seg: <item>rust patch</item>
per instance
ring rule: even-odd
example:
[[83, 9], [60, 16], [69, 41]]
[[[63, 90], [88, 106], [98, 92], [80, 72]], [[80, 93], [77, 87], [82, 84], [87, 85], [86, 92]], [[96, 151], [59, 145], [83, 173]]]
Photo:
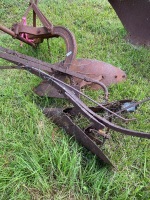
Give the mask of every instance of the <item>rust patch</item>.
[[[101, 82], [107, 86], [123, 81], [126, 79], [126, 75], [125, 72], [118, 68], [112, 65], [101, 61], [89, 59], [76, 59], [70, 67], [71, 70], [76, 72], [80, 74], [83, 74], [93, 79]], [[98, 85], [90, 82], [87, 82], [78, 78], [74, 77], [73, 79], [76, 85], [80, 85], [78, 86], [83, 87], [88, 84], [91, 88], [96, 90], [102, 88]]]

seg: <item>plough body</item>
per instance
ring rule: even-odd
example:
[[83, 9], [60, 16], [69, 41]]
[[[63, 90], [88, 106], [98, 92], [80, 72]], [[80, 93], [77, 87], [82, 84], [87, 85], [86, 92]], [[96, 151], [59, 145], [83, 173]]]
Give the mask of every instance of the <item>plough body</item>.
[[[64, 109], [62, 108], [45, 108], [42, 112], [59, 126], [63, 127], [66, 131], [84, 146], [106, 163], [113, 165], [112, 163], [103, 152], [101, 148], [105, 141], [105, 140], [110, 138], [109, 131], [110, 130], [116, 131], [127, 135], [150, 139], [150, 134], [127, 129], [113, 123], [113, 118], [117, 118], [127, 122], [134, 119], [126, 119], [121, 115], [124, 111], [133, 110], [141, 103], [150, 100], [150, 98], [144, 101], [135, 103], [131, 100], [123, 100], [112, 103], [108, 103], [108, 90], [106, 86], [125, 80], [126, 76], [123, 71], [109, 64], [100, 61], [88, 59], [75, 59], [77, 50], [77, 47], [74, 35], [67, 29], [61, 26], [53, 26], [41, 12], [37, 6], [37, 2], [30, 1], [30, 5], [21, 22], [13, 25], [12, 31], [0, 25], [0, 30], [1, 30], [18, 39], [34, 47], [45, 39], [56, 37], [62, 37], [65, 42], [67, 51], [65, 59], [59, 63], [51, 64], [6, 48], [0, 47], [0, 58], [4, 59], [14, 64], [13, 66], [1, 66], [0, 69], [15, 69], [26, 70], [35, 75], [43, 79], [42, 83], [33, 90], [40, 96], [44, 96], [61, 98], [65, 98], [72, 103], [72, 107]], [[105, 103], [101, 104], [95, 101], [80, 91], [80, 89], [87, 85], [91, 86], [94, 89], [103, 89], [104, 93]], [[88, 125], [83, 128], [79, 127], [74, 121], [75, 116], [83, 116], [88, 121]], [[33, 11], [33, 27], [27, 26], [26, 19], [27, 14], [32, 9]], [[80, 95], [90, 102], [95, 104], [95, 107], [89, 107], [80, 99]], [[44, 26], [36, 28], [36, 15], [38, 16]], [[69, 80], [70, 85], [66, 83], [66, 79]], [[107, 112], [107, 117], [102, 116]]]

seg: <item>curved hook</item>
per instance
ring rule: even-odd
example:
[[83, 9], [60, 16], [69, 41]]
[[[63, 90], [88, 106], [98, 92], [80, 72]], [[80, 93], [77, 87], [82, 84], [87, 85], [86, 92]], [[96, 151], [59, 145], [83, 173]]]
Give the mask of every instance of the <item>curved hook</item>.
[[63, 63], [63, 67], [67, 68], [65, 69], [67, 70], [71, 65], [76, 56], [77, 50], [77, 46], [76, 42], [75, 37], [68, 29], [62, 26], [54, 26], [53, 30], [53, 34], [51, 35], [57, 35], [61, 37], [65, 40], [66, 48], [67, 54], [66, 52], [66, 57]]

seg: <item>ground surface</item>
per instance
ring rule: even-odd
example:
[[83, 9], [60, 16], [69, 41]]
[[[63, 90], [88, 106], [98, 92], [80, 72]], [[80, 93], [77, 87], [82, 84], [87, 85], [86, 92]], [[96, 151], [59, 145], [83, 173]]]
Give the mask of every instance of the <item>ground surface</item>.
[[[115, 170], [98, 162], [96, 158], [81, 146], [67, 136], [63, 130], [44, 117], [41, 110], [42, 107], [51, 106], [51, 107], [68, 105], [66, 101], [54, 99], [40, 98], [33, 93], [32, 88], [40, 82], [40, 79], [24, 71], [9, 70], [0, 72], [0, 199], [4, 200], [9, 199], [13, 200], [20, 199], [42, 199], [46, 200], [51, 199], [100, 199], [104, 200], [108, 199], [119, 200], [125, 199], [136, 200], [141, 199], [146, 200], [150, 199], [150, 142], [147, 140], [135, 138], [116, 133], [112, 133], [112, 139], [106, 143], [105, 148], [106, 153], [116, 166]], [[150, 95], [150, 50], [142, 47], [135, 47], [124, 40], [126, 33], [115, 13], [106, 0], [90, 0], [80, 1], [62, 0], [48, 1], [44, 0], [39, 2], [39, 7], [54, 25], [63, 25], [70, 29], [75, 35], [78, 46], [78, 58], [88, 58], [102, 60], [119, 67], [126, 72], [128, 77], [127, 81], [118, 85], [111, 86], [109, 89], [110, 95], [110, 101], [122, 99], [129, 99], [142, 100]], [[53, 62], [60, 61], [62, 53], [65, 47], [61, 39], [50, 41], [51, 49], [51, 56], [49, 55], [46, 40], [36, 51], [26, 45], [21, 48], [19, 42], [11, 39], [11, 37], [0, 32], [0, 46], [6, 47], [38, 58], [46, 61]], [[0, 5], [0, 23], [9, 27], [14, 23], [20, 20], [27, 5], [27, 1], [19, 0], [1, 0]], [[139, 121], [128, 124], [129, 128], [150, 132], [150, 103], [145, 103], [134, 115]], [[88, 90], [86, 92], [97, 99], [99, 94]], [[1, 58], [0, 65], [7, 64]]]

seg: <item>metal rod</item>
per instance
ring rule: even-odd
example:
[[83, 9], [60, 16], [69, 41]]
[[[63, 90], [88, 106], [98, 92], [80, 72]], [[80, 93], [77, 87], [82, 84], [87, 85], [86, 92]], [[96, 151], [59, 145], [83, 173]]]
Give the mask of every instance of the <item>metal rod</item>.
[[11, 30], [4, 26], [0, 25], [0, 30], [10, 35], [15, 39], [15, 38], [19, 39], [19, 40], [24, 42], [25, 43], [30, 45], [34, 47], [37, 46], [33, 43], [28, 41], [22, 37], [18, 35], [17, 35]]
[[0, 30], [10, 35], [15, 38], [16, 37], [15, 33], [6, 27], [5, 27], [1, 25], [0, 26]]
[[[150, 101], [150, 97], [148, 98], [135, 103], [134, 102], [130, 102], [132, 103], [128, 106], [116, 112], [115, 113], [115, 114], [119, 114], [124, 111], [125, 111], [130, 108], [134, 106], [135, 107], [139, 105], [148, 101]], [[108, 118], [109, 118], [115, 115], [113, 114], [109, 115]]]
[[[36, 27], [36, 14], [34, 10], [33, 11], [33, 27]], [[35, 4], [37, 5], [37, 0], [35, 0]]]

